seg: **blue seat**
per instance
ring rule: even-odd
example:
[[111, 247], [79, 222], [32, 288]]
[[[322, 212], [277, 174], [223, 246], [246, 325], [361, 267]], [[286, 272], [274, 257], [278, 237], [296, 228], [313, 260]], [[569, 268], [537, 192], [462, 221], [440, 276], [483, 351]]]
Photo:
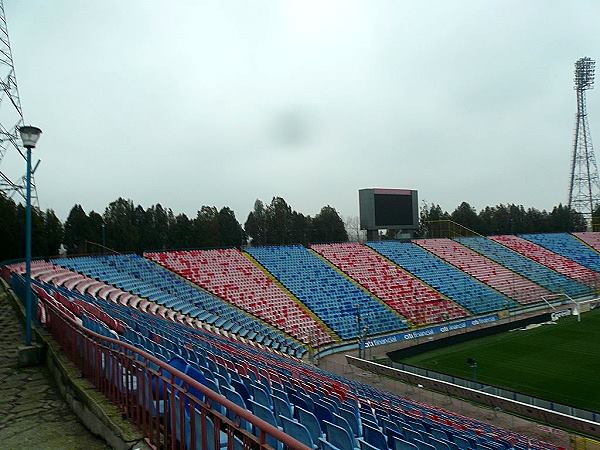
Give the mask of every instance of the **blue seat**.
[[453, 438], [453, 442], [462, 450], [467, 450], [471, 448], [471, 443], [466, 439], [460, 436], [454, 434]]
[[335, 422], [332, 413], [333, 411], [331, 410], [324, 404], [319, 401], [314, 401], [314, 413], [318, 420], [322, 429], [324, 429], [323, 421], [331, 422]]
[[339, 410], [340, 415], [347, 421], [350, 426], [352, 430], [353, 435], [357, 437], [362, 436], [359, 420], [355, 412], [351, 410], [346, 408], [340, 407]]
[[319, 442], [319, 448], [322, 450], [345, 450], [344, 448], [338, 447], [329, 442], [325, 439], [320, 437]]
[[368, 443], [372, 445], [377, 448], [383, 449], [387, 449], [388, 445], [386, 439], [383, 433], [379, 430], [368, 425], [363, 424], [364, 440]]
[[281, 418], [284, 432], [288, 434], [309, 447], [315, 449], [316, 448], [314, 444], [311, 436], [309, 432], [305, 426], [293, 420], [283, 416]]
[[418, 448], [420, 450], [435, 450], [435, 447], [432, 445], [421, 440], [417, 439], [416, 438], [413, 442]]
[[[253, 414], [259, 418], [272, 425], [277, 428], [278, 426], [274, 415], [271, 410], [260, 404], [249, 399], [248, 404]], [[267, 440], [267, 444], [274, 448], [279, 450], [283, 449], [283, 444], [275, 439], [274, 437], [268, 435]]]
[[[234, 403], [244, 409], [248, 409], [246, 403], [238, 393], [232, 389], [227, 387], [221, 388], [221, 392], [226, 398]], [[251, 425], [245, 420], [237, 416], [236, 414], [229, 410], [227, 410], [227, 417], [234, 421], [238, 421], [244, 429], [251, 432]]]
[[360, 447], [361, 450], [383, 450], [387, 449], [387, 445], [386, 447], [377, 447], [367, 442], [364, 439], [360, 438], [358, 440]]
[[310, 434], [313, 442], [317, 442], [323, 434], [318, 420], [314, 414], [302, 408], [296, 407], [294, 413], [297, 420], [306, 427]]
[[270, 410], [271, 406], [271, 397], [263, 387], [253, 382], [252, 386], [252, 390], [253, 400], [269, 408]]
[[417, 439], [419, 440], [423, 440], [424, 439], [420, 432], [418, 432], [412, 429], [407, 427], [403, 427], [403, 431], [406, 439], [407, 441], [412, 442]]
[[449, 446], [442, 440], [432, 437], [428, 439], [428, 443], [434, 446], [436, 450], [450, 450]]
[[356, 448], [354, 438], [343, 428], [327, 421], [325, 421], [325, 433], [327, 437], [327, 441], [338, 447], [342, 449], [346, 449], [350, 450]]
[[278, 425], [282, 427], [283, 425], [281, 421], [281, 416], [289, 417], [293, 417], [293, 412], [290, 403], [274, 395], [272, 398], [274, 409], [275, 414], [277, 419]]
[[243, 382], [236, 380], [232, 379], [231, 383], [231, 387], [246, 401], [251, 399], [251, 396], [249, 392]]
[[405, 440], [397, 438], [393, 438], [392, 440], [392, 444], [391, 448], [394, 450], [417, 450], [419, 449], [415, 444], [408, 442]]

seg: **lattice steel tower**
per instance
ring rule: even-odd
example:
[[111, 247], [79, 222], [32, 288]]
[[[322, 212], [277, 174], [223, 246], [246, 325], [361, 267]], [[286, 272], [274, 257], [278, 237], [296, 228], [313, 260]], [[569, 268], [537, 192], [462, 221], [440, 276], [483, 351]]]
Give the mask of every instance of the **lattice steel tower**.
[[[8, 32], [3, 1], [0, 0], [0, 194], [12, 199], [15, 194], [25, 198], [25, 175], [18, 177], [13, 174], [20, 173], [25, 165], [25, 155], [22, 150], [18, 128], [24, 124], [22, 107], [18, 90]], [[39, 159], [32, 171], [32, 205], [38, 206], [37, 192], [33, 175], [39, 164]]]
[[586, 56], [578, 60], [575, 64], [574, 88], [577, 96], [577, 108], [576, 121], [571, 168], [569, 196], [569, 207], [583, 214], [591, 225], [592, 215], [600, 200], [600, 183], [595, 155], [594, 154], [587, 116], [586, 99], [586, 91], [593, 88], [594, 82], [595, 62]]

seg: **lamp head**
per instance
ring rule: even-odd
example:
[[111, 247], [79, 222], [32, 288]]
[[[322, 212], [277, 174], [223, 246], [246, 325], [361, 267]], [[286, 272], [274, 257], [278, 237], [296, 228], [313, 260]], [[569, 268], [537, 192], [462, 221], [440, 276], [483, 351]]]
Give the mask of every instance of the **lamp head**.
[[19, 128], [19, 130], [24, 147], [30, 149], [35, 148], [37, 142], [42, 132], [42, 130], [36, 127], [31, 126], [27, 125]]

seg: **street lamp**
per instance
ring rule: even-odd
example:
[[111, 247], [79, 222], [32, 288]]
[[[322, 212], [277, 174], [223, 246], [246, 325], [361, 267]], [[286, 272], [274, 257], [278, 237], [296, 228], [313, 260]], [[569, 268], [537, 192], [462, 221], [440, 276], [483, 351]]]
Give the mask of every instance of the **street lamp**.
[[30, 347], [32, 339], [32, 303], [31, 280], [31, 242], [32, 238], [31, 209], [31, 151], [36, 145], [42, 131], [41, 129], [31, 126], [21, 126], [19, 130], [22, 142], [27, 151], [27, 156], [26, 161], [27, 165], [26, 176], [26, 228], [25, 232], [26, 246], [26, 288], [25, 292], [26, 298], [26, 345]]

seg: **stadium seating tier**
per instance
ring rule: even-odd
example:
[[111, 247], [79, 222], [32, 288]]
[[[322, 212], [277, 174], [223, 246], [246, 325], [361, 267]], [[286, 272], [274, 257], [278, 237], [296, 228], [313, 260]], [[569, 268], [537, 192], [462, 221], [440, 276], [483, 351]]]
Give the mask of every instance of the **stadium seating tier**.
[[359, 287], [314, 253], [299, 245], [292, 246], [268, 247], [250, 247], [246, 250], [299, 299], [307, 306], [344, 340], [355, 338], [364, 332], [358, 329], [357, 315], [360, 314], [361, 324], [371, 335], [389, 332], [407, 328], [406, 322], [395, 312]]
[[437, 291], [389, 261], [368, 247], [357, 243], [342, 243], [340, 244], [330, 244], [312, 245], [311, 248], [316, 251], [393, 308], [398, 311], [416, 325], [425, 325], [464, 317], [470, 314], [457, 304], [446, 298]]
[[583, 243], [573, 235], [566, 233], [548, 233], [544, 234], [523, 234], [521, 237], [546, 248], [556, 253], [572, 260], [596, 272], [600, 272], [600, 254]]
[[238, 249], [220, 249], [203, 251], [180, 251], [153, 253], [147, 253], [145, 256], [197, 284], [215, 295], [228, 301], [279, 328], [303, 342], [314, 346], [332, 342], [333, 339], [322, 324], [315, 319], [278, 284]]
[[367, 245], [422, 280], [465, 308], [476, 314], [485, 313], [519, 306], [515, 302], [453, 266], [448, 264], [428, 251], [412, 243], [402, 243], [395, 241], [386, 241], [382, 242], [372, 242]]
[[593, 285], [598, 279], [599, 274], [588, 268], [568, 258], [554, 252], [544, 247], [522, 237], [511, 235], [503, 235], [499, 236], [493, 236], [489, 238], [500, 243], [509, 248], [572, 279], [588, 285]]
[[507, 296], [523, 304], [527, 304], [542, 301], [542, 296], [548, 296], [550, 292], [520, 275], [458, 243], [449, 239], [420, 239], [413, 242], [488, 285]]
[[591, 289], [587, 286], [576, 281], [524, 256], [493, 240], [481, 237], [462, 237], [455, 239], [460, 243], [510, 269], [528, 278], [537, 284], [556, 294], [565, 293], [572, 297], [579, 297], [591, 294]]

